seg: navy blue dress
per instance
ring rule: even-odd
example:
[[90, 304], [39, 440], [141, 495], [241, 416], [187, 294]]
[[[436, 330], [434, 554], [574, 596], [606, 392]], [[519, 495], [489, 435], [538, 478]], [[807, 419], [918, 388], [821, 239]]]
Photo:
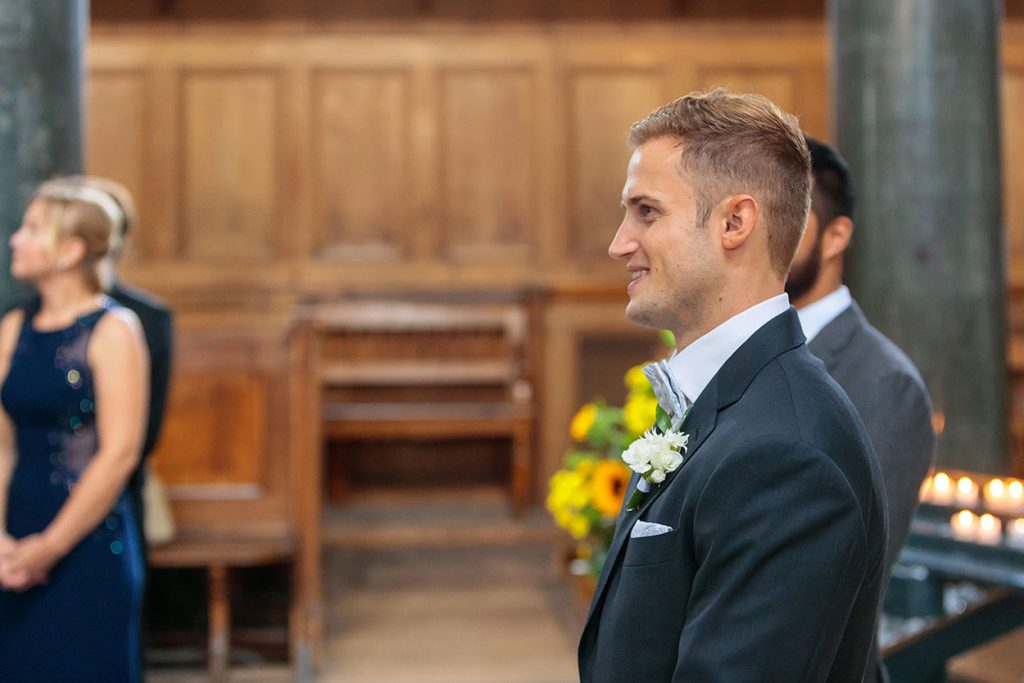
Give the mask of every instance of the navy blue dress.
[[[0, 590], [0, 679], [6, 683], [134, 683], [141, 680], [139, 656], [140, 620], [143, 572], [136, 517], [131, 498], [123, 492], [106, 518], [51, 570], [48, 582], [20, 594]], [[98, 449], [94, 387], [87, 359], [88, 344], [98, 321], [116, 306], [106, 298], [101, 308], [80, 318], [74, 326], [56, 331], [37, 331], [32, 325], [33, 310], [28, 310], [0, 395], [5, 410], [15, 426], [17, 461], [8, 491], [7, 530], [15, 539], [43, 531], [56, 515]]]

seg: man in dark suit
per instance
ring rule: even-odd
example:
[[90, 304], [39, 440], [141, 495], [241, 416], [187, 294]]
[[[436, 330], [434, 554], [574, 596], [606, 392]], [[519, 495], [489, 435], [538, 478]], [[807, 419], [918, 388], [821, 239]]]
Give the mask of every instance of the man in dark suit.
[[[812, 205], [807, 227], [785, 287], [798, 311], [810, 351], [824, 362], [829, 373], [844, 389], [863, 419], [877, 456], [883, 478], [890, 519], [887, 576], [907, 538], [918, 500], [920, 486], [933, 462], [935, 437], [931, 421], [931, 404], [926, 388], [915, 366], [897, 346], [869, 324], [843, 283], [844, 261], [853, 231], [855, 190], [846, 162], [833, 147], [807, 136], [812, 162], [813, 178]], [[885, 680], [874, 655], [866, 680]]]
[[714, 91], [686, 96], [657, 110], [631, 129], [632, 156], [622, 197], [626, 213], [609, 250], [630, 272], [628, 318], [642, 325], [674, 331], [679, 351], [650, 372], [673, 427], [689, 439], [676, 468], [668, 457], [656, 460], [664, 480], [645, 467], [630, 481], [628, 500], [641, 499], [633, 510], [624, 505], [581, 639], [578, 660], [582, 682], [764, 682], [861, 681], [872, 638], [884, 566], [886, 518], [880, 475], [864, 428], [849, 400], [806, 348], [797, 317], [784, 292], [786, 275], [806, 220], [810, 189], [810, 157], [796, 121], [763, 97]]
[[[107, 295], [136, 314], [141, 322], [150, 358], [150, 399], [146, 430], [140, 462], [129, 482], [129, 488], [136, 504], [141, 533], [145, 516], [144, 495], [146, 461], [158, 442], [166, 410], [173, 349], [173, 323], [171, 309], [154, 295], [140, 288], [123, 283], [117, 276], [115, 264], [122, 254], [123, 247], [135, 223], [136, 213], [130, 192], [121, 184], [105, 178], [83, 176], [78, 179], [84, 184], [107, 193], [119, 206], [124, 217], [111, 241], [111, 247], [104, 265], [103, 285]], [[144, 535], [142, 541], [144, 556], [149, 557]]]

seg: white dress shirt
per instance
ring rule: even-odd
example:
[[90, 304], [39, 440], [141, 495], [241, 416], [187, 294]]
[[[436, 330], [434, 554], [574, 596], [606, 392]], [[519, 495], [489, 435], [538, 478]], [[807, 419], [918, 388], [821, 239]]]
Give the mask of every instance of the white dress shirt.
[[847, 287], [843, 285], [821, 299], [802, 308], [797, 311], [803, 331], [808, 343], [813, 339], [830, 323], [849, 308], [853, 302], [852, 297]]
[[669, 359], [668, 364], [678, 386], [683, 392], [688, 404], [692, 404], [735, 351], [769, 320], [788, 310], [790, 305], [788, 295], [784, 293], [768, 299], [734, 316], [676, 353]]

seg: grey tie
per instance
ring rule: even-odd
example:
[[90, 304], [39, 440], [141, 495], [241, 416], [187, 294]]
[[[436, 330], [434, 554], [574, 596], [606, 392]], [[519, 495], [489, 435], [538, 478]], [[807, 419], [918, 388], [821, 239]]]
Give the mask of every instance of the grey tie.
[[659, 403], [673, 421], [673, 428], [677, 429], [686, 413], [689, 402], [678, 385], [666, 361], [663, 360], [643, 366], [643, 372], [648, 379]]

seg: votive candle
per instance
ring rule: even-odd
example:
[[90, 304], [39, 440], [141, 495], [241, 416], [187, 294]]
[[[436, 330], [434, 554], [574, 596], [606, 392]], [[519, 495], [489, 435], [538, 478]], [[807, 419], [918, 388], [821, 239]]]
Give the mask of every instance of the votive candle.
[[994, 478], [986, 484], [983, 491], [986, 508], [991, 511], [996, 512], [1004, 512], [1008, 506], [1008, 495], [1007, 488], [1002, 479]]
[[999, 545], [1002, 540], [1002, 523], [1000, 519], [990, 514], [986, 513], [978, 518], [977, 542], [986, 545]]
[[955, 491], [955, 484], [949, 475], [944, 472], [939, 472], [928, 480], [929, 498], [930, 502], [939, 505], [951, 505], [954, 503]]
[[979, 523], [978, 518], [974, 513], [969, 510], [962, 510], [951, 517], [950, 524], [953, 538], [960, 541], [973, 542], [977, 541]]
[[1018, 480], [1011, 480], [1006, 491], [1008, 509], [1013, 514], [1019, 515], [1024, 513], [1024, 484]]
[[962, 477], [957, 481], [955, 498], [957, 506], [973, 508], [977, 506], [979, 498], [979, 488], [976, 482], [969, 477]]
[[1018, 549], [1024, 550], [1024, 519], [1017, 518], [1007, 522], [1006, 529], [1006, 544], [1011, 547]]

